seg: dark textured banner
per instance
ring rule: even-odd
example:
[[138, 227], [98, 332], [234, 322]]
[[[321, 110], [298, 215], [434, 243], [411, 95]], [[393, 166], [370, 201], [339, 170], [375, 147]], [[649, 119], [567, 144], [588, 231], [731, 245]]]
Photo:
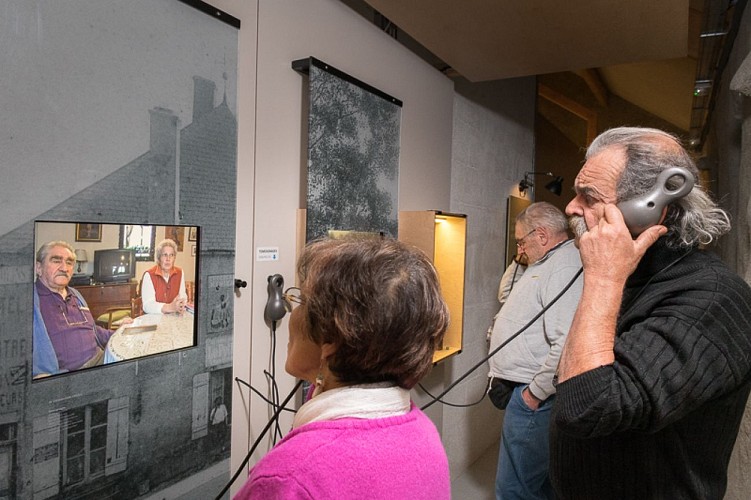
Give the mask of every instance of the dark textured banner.
[[306, 241], [325, 236], [336, 236], [339, 231], [350, 231], [397, 236], [398, 216], [398, 188], [401, 102], [317, 60], [310, 58], [309, 71], [308, 168], [307, 220]]

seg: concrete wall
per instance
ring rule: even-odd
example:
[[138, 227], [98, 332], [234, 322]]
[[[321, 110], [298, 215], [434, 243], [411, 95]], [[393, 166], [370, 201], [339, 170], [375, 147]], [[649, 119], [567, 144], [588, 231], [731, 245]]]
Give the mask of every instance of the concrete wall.
[[[751, 9], [746, 7], [739, 31], [720, 84], [721, 88], [712, 120], [712, 126], [703, 162], [716, 173], [713, 183], [713, 189], [721, 203], [732, 215], [733, 230], [721, 241], [720, 252], [724, 260], [751, 285], [751, 175]], [[746, 412], [730, 463], [728, 491], [725, 499], [739, 500], [747, 498], [751, 489], [751, 404], [747, 404]]]
[[[461, 81], [456, 84], [452, 141], [451, 210], [468, 216], [468, 225], [464, 328], [464, 348], [461, 355], [451, 360], [443, 377], [446, 384], [460, 377], [488, 354], [486, 332], [493, 316], [498, 310], [497, 293], [499, 281], [505, 266], [507, 200], [509, 195], [519, 196], [518, 185], [525, 171], [534, 171], [534, 121], [536, 86], [534, 77], [475, 84]], [[480, 405], [446, 411], [443, 417], [443, 441], [449, 454], [452, 477], [458, 476], [490, 446], [497, 446], [503, 414], [485, 398]], [[470, 404], [480, 400], [487, 385], [488, 366], [484, 364], [444, 398], [451, 403]]]

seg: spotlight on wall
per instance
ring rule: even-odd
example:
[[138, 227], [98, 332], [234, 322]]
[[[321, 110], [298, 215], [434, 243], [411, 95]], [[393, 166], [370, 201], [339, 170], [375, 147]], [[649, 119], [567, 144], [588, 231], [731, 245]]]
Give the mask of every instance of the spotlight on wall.
[[557, 196], [561, 196], [563, 177], [561, 176], [556, 176], [551, 172], [526, 172], [523, 179], [519, 184], [519, 191], [521, 195], [525, 195], [526, 191], [531, 187], [535, 187], [532, 178], [535, 175], [542, 175], [552, 177], [555, 179], [545, 185], [545, 188]]

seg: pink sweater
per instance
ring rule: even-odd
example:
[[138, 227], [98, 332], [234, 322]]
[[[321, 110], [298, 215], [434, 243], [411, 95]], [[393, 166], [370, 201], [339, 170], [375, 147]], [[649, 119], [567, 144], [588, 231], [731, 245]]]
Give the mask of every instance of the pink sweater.
[[348, 418], [310, 423], [293, 430], [260, 460], [251, 471], [249, 479], [234, 500], [253, 499], [316, 499], [418, 499], [441, 500], [450, 498], [450, 483], [447, 457], [433, 422], [413, 404], [410, 412], [404, 415], [377, 419], [364, 419]]

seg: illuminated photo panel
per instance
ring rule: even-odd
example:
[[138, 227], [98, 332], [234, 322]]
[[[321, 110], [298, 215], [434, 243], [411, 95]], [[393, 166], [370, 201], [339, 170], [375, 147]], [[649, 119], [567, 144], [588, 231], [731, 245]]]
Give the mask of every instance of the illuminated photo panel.
[[37, 221], [35, 225], [32, 347], [33, 355], [33, 379], [37, 381], [54, 376], [196, 346], [196, 296], [199, 261], [200, 228], [196, 226], [171, 226]]

